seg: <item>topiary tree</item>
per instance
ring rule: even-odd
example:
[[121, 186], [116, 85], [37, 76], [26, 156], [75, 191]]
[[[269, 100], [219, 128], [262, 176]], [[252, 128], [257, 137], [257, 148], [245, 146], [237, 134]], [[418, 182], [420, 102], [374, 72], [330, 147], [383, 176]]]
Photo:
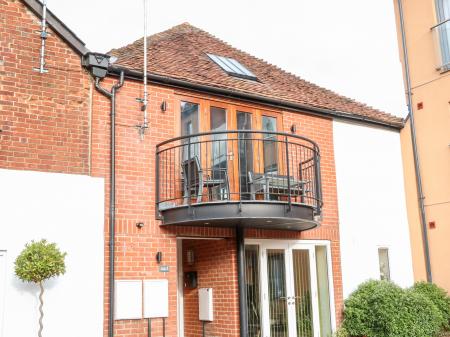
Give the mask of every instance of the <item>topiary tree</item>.
[[19, 279], [25, 282], [32, 282], [38, 284], [40, 288], [40, 293], [39, 297], [40, 303], [39, 310], [40, 314], [39, 323], [40, 328], [37, 336], [42, 337], [43, 324], [42, 321], [44, 316], [43, 309], [43, 297], [44, 291], [43, 282], [48, 279], [65, 273], [65, 259], [66, 253], [62, 253], [57, 247], [55, 243], [49, 243], [44, 239], [37, 242], [31, 241], [31, 243], [26, 244], [24, 249], [20, 254], [15, 261], [15, 273]]

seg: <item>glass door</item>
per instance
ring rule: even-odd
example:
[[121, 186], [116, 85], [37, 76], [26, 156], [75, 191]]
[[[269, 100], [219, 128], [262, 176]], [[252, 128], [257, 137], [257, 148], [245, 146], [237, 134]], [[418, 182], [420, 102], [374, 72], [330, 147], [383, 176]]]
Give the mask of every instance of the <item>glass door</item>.
[[[276, 135], [265, 133], [263, 136], [263, 153], [264, 169], [264, 173], [272, 173], [276, 174], [279, 170], [278, 156], [277, 139]], [[275, 117], [263, 115], [262, 118], [262, 131], [275, 132], [277, 131], [277, 120]]]
[[263, 316], [263, 337], [290, 337], [290, 324], [289, 313], [290, 309], [288, 304], [289, 292], [289, 260], [288, 247], [283, 243], [277, 242], [275, 243], [267, 243], [261, 246], [262, 252], [261, 274], [263, 306], [262, 310]]
[[[254, 166], [253, 161], [254, 159], [253, 152], [255, 135], [251, 133], [240, 133], [238, 136], [238, 142], [239, 182], [240, 194], [241, 200], [251, 200], [251, 195], [249, 175], [254, 172]], [[236, 118], [237, 130], [245, 130], [249, 131], [252, 130], [252, 125], [253, 113], [241, 111], [236, 111]]]
[[291, 281], [290, 304], [291, 306], [292, 336], [303, 337], [319, 337], [319, 321], [317, 282], [315, 254], [314, 246], [308, 245], [297, 244], [290, 247], [289, 251], [290, 255]]
[[265, 243], [261, 246], [262, 252], [261, 275], [263, 327], [263, 337], [320, 337], [320, 324], [319, 315], [315, 253], [314, 246], [306, 244], [289, 244], [280, 242], [278, 243]]
[[[211, 134], [210, 150], [209, 163], [205, 163], [209, 169], [206, 170], [208, 180], [207, 184], [209, 191], [209, 197], [210, 201], [226, 200], [230, 198], [230, 183], [229, 160], [230, 154], [228, 142], [228, 137], [227, 133]], [[216, 132], [226, 132], [227, 128], [227, 107], [211, 105], [209, 109], [209, 131]]]

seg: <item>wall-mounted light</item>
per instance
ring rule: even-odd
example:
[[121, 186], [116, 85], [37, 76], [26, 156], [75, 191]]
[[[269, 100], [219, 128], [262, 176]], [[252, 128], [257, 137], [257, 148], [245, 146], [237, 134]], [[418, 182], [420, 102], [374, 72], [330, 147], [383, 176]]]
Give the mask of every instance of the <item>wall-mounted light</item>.
[[160, 251], [156, 253], [156, 260], [158, 264], [160, 264], [162, 260], [162, 251], [161, 253]]
[[294, 124], [292, 124], [290, 128], [291, 133], [295, 134], [297, 129], [296, 125]]
[[162, 102], [160, 107], [162, 112], [165, 112], [167, 109], [167, 103], [168, 102], [164, 101]]
[[136, 226], [138, 229], [142, 229], [140, 228], [144, 227], [144, 223], [142, 222], [138, 222], [137, 224], [136, 222]]
[[188, 265], [193, 265], [195, 261], [195, 257], [194, 252], [192, 249], [188, 249], [186, 253], [186, 261]]

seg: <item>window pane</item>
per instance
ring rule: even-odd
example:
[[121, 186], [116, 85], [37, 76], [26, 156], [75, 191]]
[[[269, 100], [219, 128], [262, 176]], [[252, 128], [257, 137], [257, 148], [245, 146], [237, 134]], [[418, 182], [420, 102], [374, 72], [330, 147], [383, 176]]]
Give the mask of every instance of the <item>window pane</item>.
[[[239, 134], [239, 164], [241, 196], [242, 200], [250, 200], [249, 172], [253, 172], [253, 148], [252, 139], [253, 135], [250, 133], [246, 133], [244, 134]], [[237, 112], [237, 130], [252, 130], [252, 114], [245, 112]]]
[[246, 68], [238, 62], [237, 61], [233, 59], [229, 59], [229, 60], [235, 67], [239, 69], [241, 73], [246, 75], [249, 76], [254, 77], [256, 76], [252, 73]]
[[[187, 102], [181, 102], [181, 135], [184, 136], [199, 133], [199, 108], [198, 104]], [[199, 157], [200, 153], [200, 148], [199, 144], [194, 143], [198, 141], [197, 137], [192, 137], [187, 139], [183, 140], [184, 145], [182, 149], [182, 154], [183, 160], [187, 160], [189, 157], [192, 158], [195, 156]]]
[[249, 78], [247, 79], [257, 80], [256, 76], [249, 70], [235, 59], [217, 55], [211, 54], [207, 54], [210, 59], [218, 65], [225, 71], [230, 75], [234, 75], [238, 77]]
[[[227, 134], [217, 134], [212, 136], [212, 147], [211, 160], [212, 170], [211, 174], [214, 179], [224, 179], [225, 173], [227, 166]], [[226, 120], [226, 110], [222, 108], [215, 107], [211, 107], [210, 114], [210, 131], [226, 131], [227, 127]]]
[[379, 248], [378, 251], [379, 258], [380, 278], [381, 280], [385, 280], [390, 281], [390, 272], [389, 259], [389, 255], [388, 248]]
[[235, 65], [230, 58], [221, 57], [221, 61], [227, 65], [231, 70], [232, 68], [232, 72], [243, 75], [244, 74], [240, 69], [240, 68]]
[[248, 337], [261, 337], [261, 315], [260, 292], [260, 277], [259, 254], [259, 247], [256, 245], [248, 245], [245, 249], [245, 277], [246, 289], [247, 311]]
[[[441, 50], [442, 62], [442, 66], [448, 66], [450, 62], [450, 23], [444, 23], [438, 27], [439, 35], [439, 39]], [[440, 23], [450, 18], [450, 0], [437, 0], [436, 4], [438, 9], [436, 10], [438, 18], [438, 22]]]
[[332, 335], [331, 321], [330, 298], [330, 289], [328, 271], [327, 250], [325, 246], [315, 246], [316, 258], [317, 282], [318, 293], [319, 307], [320, 331], [320, 337], [331, 337]]
[[233, 71], [228, 65], [223, 62], [221, 58], [217, 56], [212, 54], [208, 54], [209, 57], [224, 70], [227, 72], [233, 72]]
[[285, 258], [285, 254], [284, 250], [278, 249], [267, 249], [267, 274], [268, 284], [269, 306], [270, 332], [270, 337], [288, 337], [288, 317], [286, 283]]
[[[270, 134], [264, 134], [263, 138], [264, 138], [263, 146], [264, 158], [264, 173], [278, 173], [278, 153], [277, 148], [276, 135]], [[262, 127], [263, 131], [267, 131], [276, 132], [276, 118], [267, 116], [262, 116]]]

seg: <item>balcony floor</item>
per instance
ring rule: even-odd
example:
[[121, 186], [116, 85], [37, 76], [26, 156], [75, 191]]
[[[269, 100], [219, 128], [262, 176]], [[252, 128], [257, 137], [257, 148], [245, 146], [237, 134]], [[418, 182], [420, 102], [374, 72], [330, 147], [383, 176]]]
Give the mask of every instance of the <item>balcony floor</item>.
[[176, 225], [187, 226], [226, 227], [242, 226], [247, 228], [276, 229], [299, 231], [309, 230], [318, 226], [319, 222], [315, 220], [313, 207], [307, 205], [292, 203], [290, 212], [288, 202], [260, 201], [238, 201], [216, 202], [202, 203], [194, 204], [190, 207], [186, 205], [174, 207], [170, 207], [160, 210], [162, 222], [162, 226]]

